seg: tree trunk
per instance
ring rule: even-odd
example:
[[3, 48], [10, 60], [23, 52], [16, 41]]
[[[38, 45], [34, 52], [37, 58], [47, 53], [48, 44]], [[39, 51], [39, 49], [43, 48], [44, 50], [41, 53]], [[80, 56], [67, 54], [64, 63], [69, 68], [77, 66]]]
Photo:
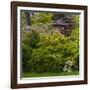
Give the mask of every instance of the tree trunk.
[[26, 20], [26, 31], [30, 31], [31, 19], [31, 17], [29, 12], [25, 12]]

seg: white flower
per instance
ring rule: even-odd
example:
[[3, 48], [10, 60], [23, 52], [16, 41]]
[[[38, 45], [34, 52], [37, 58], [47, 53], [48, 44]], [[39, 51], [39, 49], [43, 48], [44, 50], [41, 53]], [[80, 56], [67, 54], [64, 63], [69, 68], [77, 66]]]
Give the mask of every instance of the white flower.
[[65, 64], [63, 70], [64, 71], [71, 72], [72, 68], [71, 68], [73, 64], [72, 61], [68, 60]]

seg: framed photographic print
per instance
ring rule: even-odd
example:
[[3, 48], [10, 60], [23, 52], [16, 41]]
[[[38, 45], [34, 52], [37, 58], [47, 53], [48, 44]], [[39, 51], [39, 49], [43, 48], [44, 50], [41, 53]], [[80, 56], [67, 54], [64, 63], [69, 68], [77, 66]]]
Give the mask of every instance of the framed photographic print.
[[44, 3], [21, 2], [16, 2], [14, 1], [12, 2], [11, 3], [11, 88], [27, 88], [36, 87], [55, 86], [74, 85], [83, 84], [87, 84], [87, 6], [77, 5], [56, 4]]

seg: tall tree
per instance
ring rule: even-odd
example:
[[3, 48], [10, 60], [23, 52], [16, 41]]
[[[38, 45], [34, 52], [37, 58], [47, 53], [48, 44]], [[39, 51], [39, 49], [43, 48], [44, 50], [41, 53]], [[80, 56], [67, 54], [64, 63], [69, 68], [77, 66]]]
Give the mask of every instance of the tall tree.
[[31, 16], [29, 12], [25, 12], [26, 20], [26, 31], [30, 31], [31, 20]]

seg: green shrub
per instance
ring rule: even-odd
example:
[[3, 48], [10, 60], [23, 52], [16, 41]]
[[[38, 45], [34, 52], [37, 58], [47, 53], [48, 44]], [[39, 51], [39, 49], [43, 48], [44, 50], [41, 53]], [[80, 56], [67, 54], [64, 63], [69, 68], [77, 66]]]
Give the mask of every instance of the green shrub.
[[22, 62], [23, 70], [27, 72], [28, 70], [29, 72], [28, 61], [31, 57], [32, 49], [32, 48], [27, 45], [23, 44], [22, 45]]
[[[28, 71], [31, 72], [36, 72], [40, 73], [47, 72], [60, 72], [65, 71], [65, 67], [66, 69], [66, 71], [75, 70], [77, 69], [78, 71], [79, 63], [78, 65], [79, 61], [79, 35], [76, 34], [79, 34], [79, 30], [73, 30], [72, 34], [70, 35], [72, 36], [66, 37], [68, 36], [64, 36], [57, 32], [49, 33], [38, 33], [38, 32], [34, 30], [35, 31], [27, 32], [30, 34], [26, 35], [26, 37], [24, 41], [23, 39], [25, 45], [23, 45], [23, 58], [25, 65], [23, 65], [24, 68], [28, 68]], [[72, 65], [68, 65], [71, 64], [66, 62], [70, 62], [68, 61], [72, 62]], [[27, 42], [29, 43], [26, 43]]]

